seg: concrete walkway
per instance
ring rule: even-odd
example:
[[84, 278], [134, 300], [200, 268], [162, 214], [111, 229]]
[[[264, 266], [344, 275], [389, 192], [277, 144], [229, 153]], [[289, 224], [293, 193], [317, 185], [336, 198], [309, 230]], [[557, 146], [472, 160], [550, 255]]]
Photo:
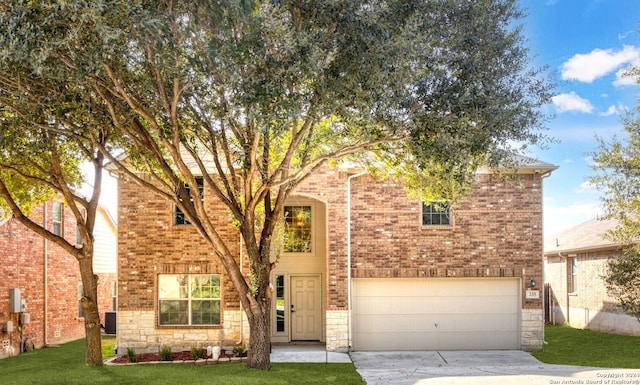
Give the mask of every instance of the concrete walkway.
[[628, 369], [611, 369], [543, 364], [530, 354], [522, 351], [431, 351], [409, 352], [356, 352], [348, 353], [327, 352], [322, 344], [302, 344], [300, 345], [273, 345], [271, 357], [271, 362], [346, 363], [353, 362], [358, 372], [368, 385], [433, 385], [437, 384], [506, 385], [562, 385], [567, 384], [584, 385], [588, 384], [617, 385], [640, 385], [640, 370]]
[[347, 353], [327, 352], [323, 344], [292, 344], [288, 345], [272, 345], [271, 362], [295, 362], [318, 363], [351, 363], [352, 361]]

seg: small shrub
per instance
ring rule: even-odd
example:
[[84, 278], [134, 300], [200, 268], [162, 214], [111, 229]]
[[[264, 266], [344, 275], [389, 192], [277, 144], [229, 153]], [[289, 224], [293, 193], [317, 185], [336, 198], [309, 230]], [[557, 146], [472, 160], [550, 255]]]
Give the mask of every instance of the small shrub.
[[137, 362], [137, 357], [135, 351], [135, 349], [131, 348], [127, 348], [127, 355], [129, 362], [133, 363]]
[[172, 356], [171, 347], [165, 345], [159, 350], [159, 354], [162, 361], [170, 361], [172, 360]]
[[192, 358], [194, 361], [199, 359], [201, 358], [205, 358], [205, 349], [202, 347], [192, 347], [191, 350], [191, 354]]
[[247, 349], [242, 345], [236, 345], [233, 349], [233, 353], [234, 357], [246, 357], [247, 355]]

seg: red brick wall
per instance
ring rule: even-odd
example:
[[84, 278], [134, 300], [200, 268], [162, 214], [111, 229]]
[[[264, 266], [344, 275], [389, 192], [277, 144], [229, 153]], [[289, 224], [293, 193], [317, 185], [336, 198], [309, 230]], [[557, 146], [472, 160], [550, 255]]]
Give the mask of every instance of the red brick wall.
[[376, 182], [368, 176], [353, 179], [352, 187], [352, 276], [356, 277], [523, 277], [523, 308], [542, 308], [541, 299], [525, 300], [524, 292], [531, 277], [542, 286], [542, 202], [541, 179], [539, 175], [521, 175], [521, 183], [507, 182], [489, 175], [478, 174], [472, 195], [452, 210], [454, 224], [450, 227], [422, 227], [421, 222], [421, 202], [407, 199], [402, 185], [392, 181]]
[[[18, 327], [18, 315], [9, 313], [9, 289], [20, 288], [22, 298], [27, 302], [26, 312], [30, 314], [31, 322], [23, 327], [23, 335], [32, 339], [36, 347], [42, 347], [45, 343], [58, 344], [85, 337], [83, 319], [78, 318], [78, 286], [81, 282], [77, 260], [52, 243], [40, 237], [13, 219], [0, 227], [0, 257], [3, 262], [0, 266], [0, 341], [11, 340], [16, 355], [19, 351], [19, 333], [16, 327], [12, 335], [1, 330], [9, 319]], [[46, 220], [46, 227], [52, 229], [51, 215], [53, 202], [47, 202], [45, 215], [44, 204], [35, 208], [31, 217], [40, 224]], [[75, 242], [76, 232], [75, 219], [70, 211], [65, 210], [63, 222], [65, 238]], [[107, 285], [115, 279], [115, 275], [99, 278]], [[47, 300], [48, 308], [45, 310], [45, 282], [47, 282]], [[45, 341], [45, 312], [47, 316], [47, 337]], [[47, 257], [47, 277], [45, 277], [45, 249]], [[0, 358], [7, 356], [0, 345]], [[108, 297], [109, 305], [111, 300], [111, 289], [109, 285]], [[101, 291], [98, 296], [102, 299], [108, 295]]]
[[[379, 182], [366, 175], [351, 178], [352, 221], [351, 225], [352, 277], [523, 277], [523, 307], [542, 309], [542, 299], [525, 300], [524, 292], [531, 277], [542, 286], [542, 192], [540, 175], [523, 175], [519, 183], [511, 183], [486, 175], [478, 175], [474, 195], [454, 209], [455, 223], [452, 228], [438, 229], [421, 227], [421, 202], [407, 199], [402, 185], [389, 181]], [[125, 177], [119, 180], [119, 310], [154, 310], [156, 306], [156, 276], [164, 272], [207, 272], [223, 274], [223, 309], [235, 309], [239, 307], [237, 296], [212, 250], [190, 226], [173, 226], [173, 203], [140, 188]], [[295, 194], [314, 198], [326, 204], [327, 211], [327, 310], [346, 309], [348, 304], [347, 255], [347, 190], [349, 174], [325, 168], [307, 179], [296, 189]], [[236, 230], [229, 224], [228, 210], [205, 190], [205, 203], [214, 220], [219, 222], [222, 236], [227, 238], [234, 254], [238, 254], [239, 237]]]
[[[238, 296], [223, 266], [215, 255], [213, 249], [191, 225], [174, 225], [174, 204], [150, 191], [144, 189], [125, 177], [121, 177], [119, 181], [118, 252], [119, 281], [118, 286], [118, 310], [155, 310], [157, 302], [157, 275], [163, 273], [213, 273], [222, 275], [222, 294], [221, 309], [238, 309], [240, 305]], [[213, 193], [205, 188], [204, 194], [206, 208], [214, 223], [221, 224], [218, 228], [222, 237], [229, 240], [228, 246], [233, 254], [239, 256], [239, 234], [231, 224], [228, 210], [223, 204], [213, 197]]]

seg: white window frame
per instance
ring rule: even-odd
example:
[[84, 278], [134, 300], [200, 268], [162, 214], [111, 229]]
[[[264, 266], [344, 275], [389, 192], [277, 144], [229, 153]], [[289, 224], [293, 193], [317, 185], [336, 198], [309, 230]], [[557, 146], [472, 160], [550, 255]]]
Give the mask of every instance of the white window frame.
[[[201, 327], [216, 326], [220, 326], [222, 322], [222, 278], [220, 274], [158, 274], [158, 326], [183, 327], [196, 326]], [[194, 323], [194, 303], [198, 301], [217, 303], [217, 309], [218, 323]], [[204, 277], [206, 276], [214, 277], [218, 282], [218, 290], [217, 297], [193, 297], [194, 289], [193, 285], [194, 278], [199, 277]], [[176, 322], [164, 321], [162, 312], [163, 302], [177, 302], [181, 302], [181, 305], [186, 305], [185, 322]], [[178, 290], [185, 289], [184, 293], [176, 293], [170, 289], [168, 290], [161, 287], [164, 278], [170, 280], [172, 276], [178, 279], [185, 279], [187, 284], [186, 288], [182, 288], [178, 282]]]
[[60, 236], [64, 236], [64, 205], [62, 202], [53, 202], [52, 211], [52, 232], [56, 235]]

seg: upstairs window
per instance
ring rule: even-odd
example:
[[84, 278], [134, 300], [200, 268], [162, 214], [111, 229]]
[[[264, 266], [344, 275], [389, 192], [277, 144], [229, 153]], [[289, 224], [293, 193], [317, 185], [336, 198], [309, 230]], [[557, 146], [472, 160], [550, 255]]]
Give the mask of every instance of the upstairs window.
[[284, 239], [284, 251], [294, 253], [310, 253], [312, 250], [312, 235], [311, 206], [285, 206], [284, 211], [285, 230]]
[[216, 274], [160, 274], [158, 279], [159, 313], [158, 317], [159, 325], [220, 325], [220, 308], [221, 292], [220, 275]]
[[[176, 204], [174, 212], [174, 225], [189, 225], [190, 223], [180, 208]], [[200, 199], [204, 199], [204, 181], [203, 177], [194, 177], [198, 187]], [[191, 187], [185, 182], [184, 186], [188, 193], [190, 194]]]
[[450, 212], [450, 207], [446, 204], [439, 202], [432, 202], [428, 203], [422, 202], [422, 226], [451, 226], [452, 224]]
[[53, 227], [52, 231], [55, 235], [62, 236], [63, 234], [63, 204], [60, 202], [53, 202], [53, 208], [52, 219]]

